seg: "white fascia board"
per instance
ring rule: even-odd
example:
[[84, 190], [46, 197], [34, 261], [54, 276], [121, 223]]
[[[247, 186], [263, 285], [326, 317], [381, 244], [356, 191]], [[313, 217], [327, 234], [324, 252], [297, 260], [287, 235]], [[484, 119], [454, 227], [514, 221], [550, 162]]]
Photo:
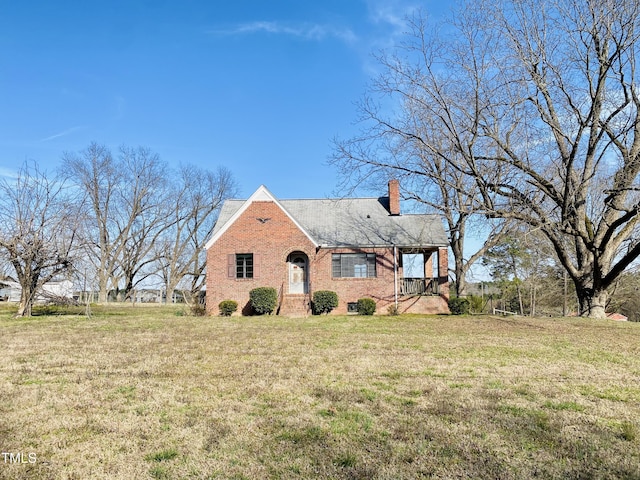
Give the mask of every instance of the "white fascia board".
[[217, 231], [215, 235], [211, 237], [205, 245], [205, 249], [209, 249], [247, 209], [254, 201], [270, 201], [276, 204], [295, 225], [299, 230], [303, 232], [308, 239], [312, 242], [314, 246], [318, 247], [318, 243], [311, 236], [302, 226], [280, 203], [264, 185], [261, 185], [242, 205], [229, 219], [221, 229]]
[[417, 249], [432, 250], [445, 247], [448, 245], [418, 244], [420, 245], [408, 245], [388, 243], [389, 244], [374, 244], [352, 245], [341, 244], [339, 245], [332, 245], [326, 244], [316, 245], [317, 248], [326, 249], [356, 249], [363, 250], [367, 249], [384, 248], [391, 248], [395, 247], [399, 249]]

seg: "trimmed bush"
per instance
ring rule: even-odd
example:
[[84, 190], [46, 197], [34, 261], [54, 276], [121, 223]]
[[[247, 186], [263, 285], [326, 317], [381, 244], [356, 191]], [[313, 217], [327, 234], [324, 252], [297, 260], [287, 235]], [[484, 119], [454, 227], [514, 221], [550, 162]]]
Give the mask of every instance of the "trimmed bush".
[[468, 314], [470, 309], [470, 305], [467, 298], [458, 297], [454, 297], [449, 300], [448, 304], [451, 314], [457, 315]]
[[324, 313], [328, 314], [328, 313], [338, 306], [338, 298], [337, 293], [333, 291], [324, 290], [314, 291], [313, 296], [312, 305], [313, 313], [317, 315]]
[[376, 304], [374, 300], [370, 298], [362, 298], [357, 301], [357, 310], [359, 315], [373, 315], [376, 309]]
[[277, 292], [275, 288], [269, 287], [258, 287], [250, 291], [250, 304], [257, 315], [268, 314], [272, 314], [276, 308], [277, 304]]
[[230, 316], [235, 312], [237, 311], [238, 304], [236, 301], [232, 300], [223, 300], [223, 301], [219, 303], [219, 305], [220, 315], [225, 316]]

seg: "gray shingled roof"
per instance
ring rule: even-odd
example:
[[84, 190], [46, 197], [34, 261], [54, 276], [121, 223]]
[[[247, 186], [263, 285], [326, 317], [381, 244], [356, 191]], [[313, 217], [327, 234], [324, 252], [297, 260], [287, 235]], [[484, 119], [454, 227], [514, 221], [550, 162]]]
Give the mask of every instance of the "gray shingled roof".
[[[425, 214], [407, 214], [395, 216], [388, 214], [388, 196], [379, 198], [278, 200], [280, 204], [305, 230], [320, 246], [335, 247], [343, 246], [366, 247], [395, 245], [401, 247], [414, 247], [447, 246], [447, 239], [440, 216]], [[227, 200], [223, 205], [213, 232], [214, 236], [242, 206], [246, 200]]]

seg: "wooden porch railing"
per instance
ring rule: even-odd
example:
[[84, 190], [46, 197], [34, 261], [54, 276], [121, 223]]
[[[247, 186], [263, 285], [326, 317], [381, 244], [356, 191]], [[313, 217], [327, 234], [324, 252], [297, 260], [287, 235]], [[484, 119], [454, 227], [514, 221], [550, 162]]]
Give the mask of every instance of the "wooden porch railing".
[[438, 278], [400, 278], [400, 294], [404, 296], [421, 295], [438, 295]]

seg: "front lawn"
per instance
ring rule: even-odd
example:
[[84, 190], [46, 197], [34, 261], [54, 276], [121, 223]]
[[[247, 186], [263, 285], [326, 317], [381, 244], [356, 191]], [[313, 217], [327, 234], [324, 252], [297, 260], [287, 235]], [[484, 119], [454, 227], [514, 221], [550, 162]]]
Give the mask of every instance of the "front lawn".
[[126, 479], [385, 478], [640, 478], [640, 324], [580, 319], [541, 319], [485, 317], [393, 317], [327, 316], [296, 319], [273, 317], [189, 317], [179, 307], [94, 309], [93, 315], [46, 315], [24, 320], [0, 313], [0, 450], [0, 479]]

